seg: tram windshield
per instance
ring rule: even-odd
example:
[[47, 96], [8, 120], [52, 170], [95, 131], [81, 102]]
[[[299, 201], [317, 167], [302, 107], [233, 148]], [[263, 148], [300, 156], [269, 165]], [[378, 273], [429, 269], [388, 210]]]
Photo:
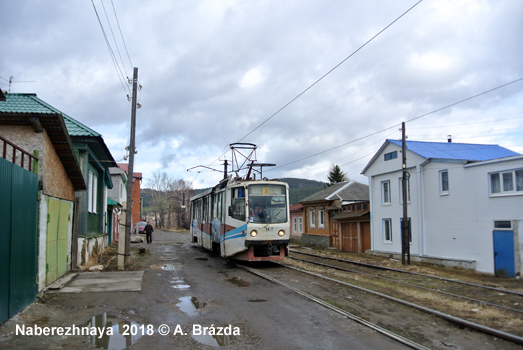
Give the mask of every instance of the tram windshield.
[[249, 219], [250, 223], [283, 223], [287, 222], [287, 210], [286, 187], [282, 185], [262, 184], [257, 185], [250, 185], [248, 188], [248, 197]]

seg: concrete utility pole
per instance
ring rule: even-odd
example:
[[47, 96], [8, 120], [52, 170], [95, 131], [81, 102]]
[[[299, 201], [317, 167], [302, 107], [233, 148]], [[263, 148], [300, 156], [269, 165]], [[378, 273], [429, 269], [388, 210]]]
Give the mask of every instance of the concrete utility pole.
[[409, 173], [407, 172], [406, 157], [406, 141], [405, 122], [402, 122], [402, 189], [403, 211], [403, 218], [401, 227], [402, 239], [402, 264], [405, 265], [405, 256], [407, 256], [407, 264], [410, 264], [410, 241], [408, 231], [409, 233], [409, 223], [407, 209], [407, 202], [408, 198], [407, 194], [408, 188], [408, 181]]
[[[125, 235], [124, 264], [128, 264], [131, 262], [130, 255], [130, 240], [132, 229], [132, 191], [134, 179], [133, 175], [135, 148], [135, 137], [136, 115], [137, 100], [136, 102], [137, 93], [138, 68], [134, 67], [133, 80], [132, 106], [131, 111], [131, 130], [130, 135], [129, 156], [128, 173], [127, 192], [126, 215]], [[124, 269], [124, 267], [119, 267], [119, 269]]]

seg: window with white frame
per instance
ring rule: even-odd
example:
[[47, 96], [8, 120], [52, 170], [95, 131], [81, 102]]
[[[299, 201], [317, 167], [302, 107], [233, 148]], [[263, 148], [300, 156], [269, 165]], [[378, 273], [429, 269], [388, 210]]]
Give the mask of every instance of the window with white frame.
[[[402, 177], [400, 177], [399, 180], [399, 187], [400, 191], [399, 194], [399, 198], [400, 204], [403, 204], [403, 184]], [[407, 203], [410, 203], [411, 199], [410, 194], [410, 178], [408, 178], [407, 181], [407, 187], [406, 185], [407, 191]]]
[[390, 180], [386, 180], [381, 182], [382, 194], [382, 205], [390, 205], [391, 203], [391, 197], [390, 184]]
[[315, 228], [316, 226], [316, 221], [315, 210], [314, 208], [310, 208], [309, 211], [309, 222], [310, 228]]
[[392, 241], [392, 219], [388, 218], [382, 220], [383, 232], [383, 239], [384, 243], [391, 243]]
[[297, 231], [297, 219], [295, 216], [293, 219], [293, 232], [296, 233]]
[[440, 194], [448, 194], [449, 192], [449, 183], [448, 170], [441, 170], [440, 172], [439, 170], [440, 189]]
[[496, 229], [507, 230], [511, 230], [512, 228], [512, 222], [509, 220], [501, 220], [499, 221], [494, 221], [494, 228]]
[[88, 194], [88, 212], [97, 214], [97, 186], [98, 188], [97, 181], [97, 176], [93, 174], [93, 173], [89, 171], [88, 180], [88, 187], [89, 185]]
[[325, 227], [324, 216], [324, 210], [322, 209], [320, 209], [318, 213], [319, 221], [319, 228], [323, 228]]
[[387, 161], [392, 159], [396, 159], [397, 157], [397, 151], [393, 151], [393, 152], [388, 153], [384, 155], [384, 160]]
[[490, 184], [490, 193], [495, 195], [496, 194], [523, 194], [523, 169], [516, 169], [507, 171], [492, 173], [489, 174]]
[[298, 220], [298, 229], [299, 229], [298, 233], [302, 233], [303, 231], [303, 221], [302, 217], [299, 217]]

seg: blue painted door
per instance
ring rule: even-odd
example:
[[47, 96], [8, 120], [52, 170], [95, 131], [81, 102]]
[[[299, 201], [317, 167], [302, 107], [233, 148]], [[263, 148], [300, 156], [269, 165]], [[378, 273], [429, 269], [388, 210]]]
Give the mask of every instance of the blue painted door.
[[513, 231], [506, 231], [497, 230], [493, 231], [494, 253], [495, 272], [496, 276], [501, 277], [505, 277], [514, 278], [515, 276], [514, 246], [513, 237]]

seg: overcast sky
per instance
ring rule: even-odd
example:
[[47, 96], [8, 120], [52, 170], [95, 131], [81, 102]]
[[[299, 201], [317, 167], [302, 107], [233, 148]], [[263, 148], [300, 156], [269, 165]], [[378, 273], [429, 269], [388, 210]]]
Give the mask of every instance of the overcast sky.
[[[134, 67], [139, 68], [139, 82], [143, 87], [137, 96], [142, 108], [137, 111], [135, 172], [143, 172], [145, 188], [154, 171], [165, 172], [174, 178], [192, 181], [195, 188], [213, 186], [222, 176], [218, 171], [187, 172], [188, 168], [200, 165], [221, 169], [222, 159], [232, 159], [227, 145], [240, 141], [258, 144], [257, 161], [278, 164], [263, 171], [270, 178], [295, 177], [327, 181], [328, 169], [335, 163], [352, 179], [365, 183], [368, 179], [359, 173], [387, 138], [400, 139], [401, 135], [396, 125], [505, 84], [523, 78], [523, 0], [487, 1], [423, 1], [362, 48], [356, 51], [415, 4], [415, 0], [333, 1], [289, 0], [142, 1], [126, 0], [103, 0], [93, 0], [104, 29], [119, 65], [115, 67], [91, 1], [27, 0], [0, 1], [1, 24], [0, 39], [0, 88], [7, 90], [12, 76], [11, 92], [29, 92], [100, 133], [116, 161], [122, 161], [130, 133], [131, 103], [126, 99], [131, 87], [119, 77], [118, 69], [131, 79]], [[456, 142], [497, 144], [523, 154], [523, 81], [519, 81], [465, 102], [406, 123], [409, 140], [446, 142], [448, 134]], [[351, 57], [305, 92], [310, 86], [353, 53]]]

